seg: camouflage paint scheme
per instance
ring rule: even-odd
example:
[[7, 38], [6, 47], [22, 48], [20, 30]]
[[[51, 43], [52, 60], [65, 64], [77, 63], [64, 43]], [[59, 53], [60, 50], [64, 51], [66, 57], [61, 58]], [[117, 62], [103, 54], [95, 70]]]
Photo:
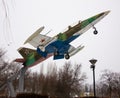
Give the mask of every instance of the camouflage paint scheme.
[[23, 64], [24, 66], [31, 67], [43, 61], [52, 56], [52, 54], [50, 54], [45, 58], [38, 54], [36, 50], [23, 47], [23, 48], [20, 49], [19, 52], [24, 58], [25, 59], [18, 58], [13, 61], [24, 63]]
[[[50, 43], [51, 44], [47, 46], [50, 47], [48, 46], [53, 45], [53, 43], [58, 45], [58, 47], [60, 43], [67, 43], [68, 46], [69, 44], [68, 48], [69, 50], [70, 46], [69, 43], [85, 32], [85, 30], [82, 34], [80, 31], [81, 31], [89, 25], [91, 26], [89, 28], [93, 27], [98, 21], [97, 22], [93, 24], [91, 24], [99, 18], [102, 17], [101, 19], [98, 20], [100, 20], [104, 17], [101, 16], [106, 16], [108, 13], [110, 11], [106, 11], [106, 12], [101, 13], [87, 19], [80, 22], [80, 20], [76, 25], [72, 27], [70, 26], [68, 26], [68, 30], [62, 33], [60, 33], [54, 37], [53, 36], [53, 40], [55, 37], [56, 39], [55, 41]], [[22, 47], [23, 48], [21, 48], [18, 50], [19, 52], [23, 57], [23, 59], [17, 59], [14, 61], [18, 62], [22, 62], [24, 66], [30, 67], [39, 63], [43, 61], [52, 56], [53, 56], [53, 53], [49, 52], [46, 57], [44, 57], [37, 52], [36, 50]], [[50, 51], [49, 47], [47, 51]], [[103, 14], [107, 13], [106, 15]]]

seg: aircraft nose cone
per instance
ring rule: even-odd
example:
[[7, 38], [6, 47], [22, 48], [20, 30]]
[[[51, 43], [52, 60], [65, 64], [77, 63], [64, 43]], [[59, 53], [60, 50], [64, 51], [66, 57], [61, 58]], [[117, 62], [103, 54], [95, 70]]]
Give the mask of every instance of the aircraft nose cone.
[[110, 10], [104, 12], [106, 15], [110, 13]]

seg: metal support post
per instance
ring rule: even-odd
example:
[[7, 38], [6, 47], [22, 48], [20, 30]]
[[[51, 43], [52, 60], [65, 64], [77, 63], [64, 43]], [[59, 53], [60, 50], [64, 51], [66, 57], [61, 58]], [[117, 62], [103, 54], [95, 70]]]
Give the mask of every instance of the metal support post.
[[9, 92], [9, 96], [12, 97], [16, 97], [16, 95], [12, 82], [12, 80], [8, 80], [7, 83], [8, 88]]
[[24, 79], [25, 73], [27, 69], [27, 67], [23, 67], [21, 70], [19, 80], [19, 91], [21, 94], [24, 90]]

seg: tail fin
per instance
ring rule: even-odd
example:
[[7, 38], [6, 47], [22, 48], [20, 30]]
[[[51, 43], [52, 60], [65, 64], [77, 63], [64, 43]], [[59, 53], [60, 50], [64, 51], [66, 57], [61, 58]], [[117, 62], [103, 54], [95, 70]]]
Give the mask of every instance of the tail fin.
[[38, 53], [36, 51], [36, 50], [23, 47], [22, 47], [18, 49], [18, 52], [21, 54], [24, 59], [27, 59], [29, 55], [30, 56], [32, 54]]

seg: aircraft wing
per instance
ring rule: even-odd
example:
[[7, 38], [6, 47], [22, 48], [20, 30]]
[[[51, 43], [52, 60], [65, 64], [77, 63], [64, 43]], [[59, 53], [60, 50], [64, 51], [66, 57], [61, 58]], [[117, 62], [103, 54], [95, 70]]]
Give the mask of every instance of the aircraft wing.
[[32, 45], [33, 47], [37, 48], [37, 46], [44, 46], [49, 43], [52, 39], [51, 37], [44, 35], [40, 34], [40, 32], [45, 28], [43, 27], [40, 28], [27, 39], [24, 43], [24, 44], [28, 43]]
[[69, 55], [72, 56], [76, 54], [76, 53], [80, 51], [85, 47], [81, 45], [76, 48], [72, 46], [71, 45], [68, 51]]

